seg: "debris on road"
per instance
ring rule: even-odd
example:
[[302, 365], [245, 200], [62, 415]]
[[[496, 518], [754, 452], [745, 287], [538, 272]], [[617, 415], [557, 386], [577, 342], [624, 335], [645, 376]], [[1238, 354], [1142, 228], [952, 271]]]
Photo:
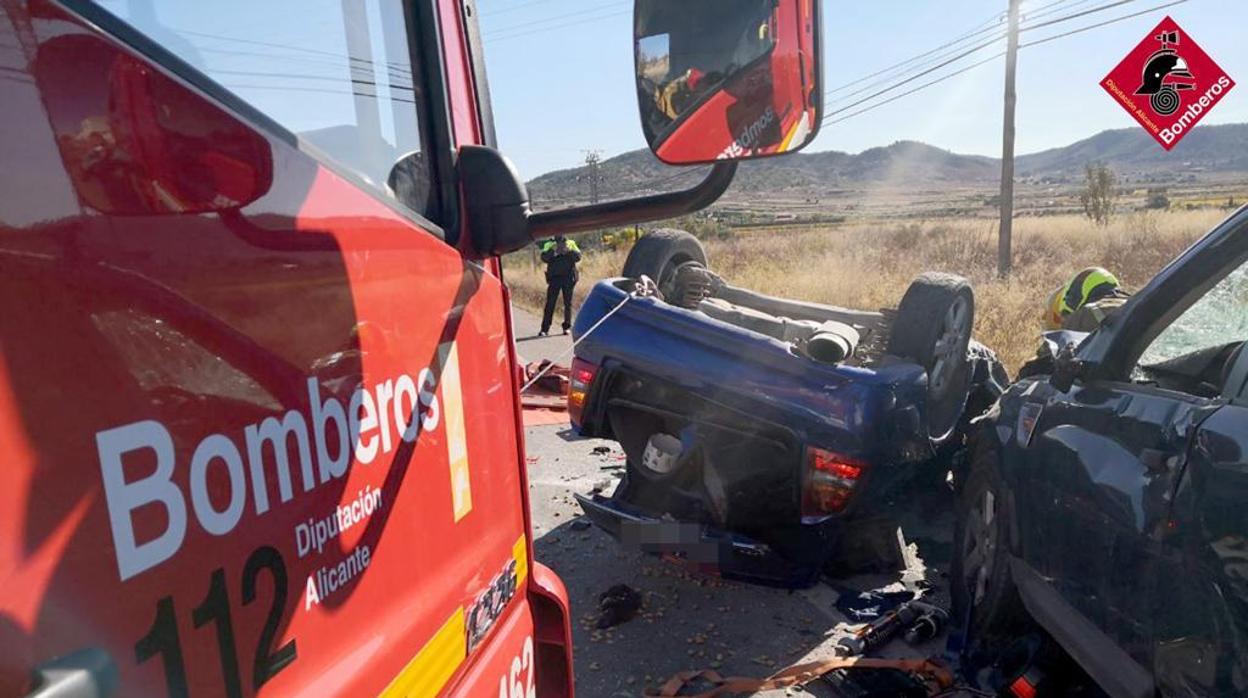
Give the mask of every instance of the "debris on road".
[[599, 596], [600, 614], [595, 626], [600, 629], [610, 628], [628, 621], [632, 619], [640, 609], [642, 605], [642, 596], [638, 591], [625, 584], [616, 584]]
[[851, 622], [867, 622], [873, 620], [905, 603], [914, 599], [916, 595], [913, 591], [902, 589], [893, 589], [894, 585], [876, 590], [858, 591], [837, 585], [832, 585], [839, 595], [834, 606]]

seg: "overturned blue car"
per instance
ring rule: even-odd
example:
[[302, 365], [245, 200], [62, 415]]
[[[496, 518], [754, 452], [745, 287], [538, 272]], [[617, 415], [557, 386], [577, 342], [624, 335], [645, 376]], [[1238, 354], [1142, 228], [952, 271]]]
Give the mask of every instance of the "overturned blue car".
[[969, 420], [985, 411], [1007, 387], [1008, 377], [993, 353], [971, 339], [975, 295], [965, 278], [933, 273], [918, 276], [895, 308], [867, 311], [772, 297], [730, 285], [710, 269], [701, 244], [682, 230], [656, 230], [639, 240], [619, 277], [596, 283], [577, 316], [573, 334], [577, 340], [569, 400], [572, 424], [584, 435], [619, 441], [628, 458], [625, 474], [613, 494], [578, 497], [590, 519], [626, 544], [673, 557], [727, 578], [786, 587], [808, 586], [847, 557], [858, 542], [857, 524], [878, 518], [890, 496], [908, 487], [945, 487], [951, 455], [962, 447]]

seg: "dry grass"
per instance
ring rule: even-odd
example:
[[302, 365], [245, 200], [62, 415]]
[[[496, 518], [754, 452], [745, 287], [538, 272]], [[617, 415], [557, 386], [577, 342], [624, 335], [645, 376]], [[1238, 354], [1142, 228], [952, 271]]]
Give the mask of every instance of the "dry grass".
[[[913, 276], [927, 270], [956, 272], [973, 280], [977, 305], [976, 338], [995, 349], [1012, 372], [1034, 352], [1041, 326], [1041, 312], [1050, 291], [1076, 271], [1088, 265], [1102, 265], [1114, 271], [1128, 288], [1138, 288], [1181, 251], [1225, 216], [1225, 211], [1201, 210], [1177, 212], [1141, 212], [1118, 216], [1107, 228], [1099, 228], [1078, 216], [1054, 216], [1017, 219], [1014, 228], [1014, 272], [1006, 282], [996, 278], [996, 223], [973, 219], [940, 219], [908, 223], [857, 223], [813, 229], [739, 233], [728, 239], [705, 242], [712, 267], [731, 283], [775, 295], [866, 309], [896, 306]], [[517, 304], [538, 311], [545, 293], [541, 271], [533, 267], [526, 251], [507, 259], [507, 279]], [[577, 302], [598, 279], [619, 274], [627, 251], [586, 251]]]

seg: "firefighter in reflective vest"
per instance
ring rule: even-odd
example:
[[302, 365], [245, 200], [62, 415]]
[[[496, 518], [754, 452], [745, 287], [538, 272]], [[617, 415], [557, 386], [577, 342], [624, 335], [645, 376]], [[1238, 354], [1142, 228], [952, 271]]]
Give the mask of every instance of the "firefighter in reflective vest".
[[1048, 330], [1064, 329], [1081, 332], [1091, 332], [1098, 328], [1104, 320], [1119, 309], [1129, 299], [1129, 294], [1123, 290], [1117, 278], [1109, 271], [1100, 267], [1090, 267], [1081, 271], [1060, 287], [1050, 296], [1046, 311], [1045, 326]]
[[541, 244], [541, 259], [546, 265], [546, 276], [547, 286], [546, 299], [539, 336], [548, 335], [553, 318], [556, 302], [562, 293], [564, 311], [562, 328], [565, 335], [571, 327], [571, 311], [573, 291], [578, 279], [577, 265], [582, 256], [576, 242], [559, 235]]

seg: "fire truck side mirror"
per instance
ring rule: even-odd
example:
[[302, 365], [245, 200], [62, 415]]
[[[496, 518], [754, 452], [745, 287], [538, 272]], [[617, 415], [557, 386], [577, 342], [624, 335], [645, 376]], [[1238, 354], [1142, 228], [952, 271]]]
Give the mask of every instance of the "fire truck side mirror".
[[797, 151], [812, 140], [820, 128], [822, 101], [819, 0], [635, 0], [634, 21], [636, 83], [642, 128], [652, 151], [666, 164], [681, 165], [756, 158]]

